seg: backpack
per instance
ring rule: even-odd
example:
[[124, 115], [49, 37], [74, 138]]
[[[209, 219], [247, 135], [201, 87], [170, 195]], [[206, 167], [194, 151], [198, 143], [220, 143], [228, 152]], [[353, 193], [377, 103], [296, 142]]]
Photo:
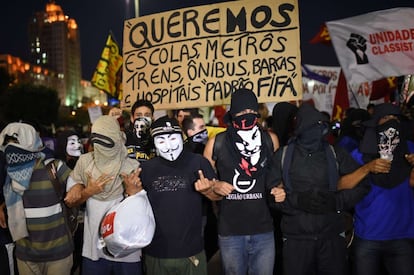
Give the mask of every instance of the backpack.
[[[290, 192], [291, 190], [291, 186], [290, 181], [288, 175], [290, 167], [290, 164], [292, 160], [294, 147], [293, 143], [290, 143], [282, 147], [281, 167], [282, 171], [282, 176], [284, 184], [286, 190]], [[337, 156], [334, 147], [330, 144], [328, 144], [329, 148], [333, 155], [336, 161], [336, 169], [339, 170], [339, 165], [337, 161]], [[334, 186], [330, 186], [330, 190], [332, 191], [336, 191], [336, 185]]]
[[[281, 167], [283, 172], [283, 176], [282, 176], [284, 184], [285, 189], [289, 192], [291, 191], [291, 186], [290, 181], [288, 178], [288, 171], [290, 167], [290, 163], [292, 160], [293, 149], [293, 145], [289, 144], [282, 147]], [[354, 222], [353, 214], [347, 211], [341, 211], [342, 214], [345, 221], [345, 227], [344, 236], [346, 248], [350, 248], [350, 247], [353, 242], [354, 238], [354, 234], [353, 220]], [[336, 169], [339, 170], [339, 164], [337, 158], [336, 152], [333, 146], [329, 144], [329, 148], [333, 155], [336, 161]], [[330, 186], [330, 190], [336, 189], [336, 186]]]
[[69, 207], [65, 204], [64, 200], [66, 193], [66, 183], [61, 183], [57, 174], [57, 168], [54, 160], [46, 164], [46, 168], [48, 172], [50, 180], [55, 190], [57, 196], [61, 205], [62, 211], [65, 219], [65, 223], [68, 231], [69, 231], [73, 237], [79, 225], [78, 219], [79, 211], [79, 206]]

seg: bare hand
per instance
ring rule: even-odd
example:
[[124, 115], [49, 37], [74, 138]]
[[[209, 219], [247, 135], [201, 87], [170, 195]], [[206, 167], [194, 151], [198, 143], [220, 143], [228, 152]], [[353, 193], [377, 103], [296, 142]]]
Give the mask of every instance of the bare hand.
[[103, 192], [104, 190], [105, 185], [113, 181], [114, 180], [114, 176], [111, 176], [107, 174], [103, 174], [96, 179], [92, 179], [91, 173], [87, 173], [87, 180], [88, 184], [86, 188], [90, 194], [97, 194]]
[[139, 176], [142, 170], [142, 168], [138, 168], [133, 171], [133, 172], [129, 174], [121, 173], [121, 176], [123, 180], [125, 191], [125, 193], [129, 195], [133, 195], [139, 192], [143, 189], [141, 180]]
[[414, 154], [406, 154], [405, 157], [407, 161], [408, 161], [411, 166], [414, 166]]
[[198, 170], [199, 178], [195, 183], [195, 187], [196, 191], [201, 192], [199, 193], [205, 194], [212, 190], [213, 184], [214, 186], [214, 181], [210, 180], [206, 178], [205, 177], [202, 170]]
[[230, 194], [234, 189], [234, 186], [224, 181], [215, 181], [214, 179], [214, 183], [213, 192], [218, 195], [222, 196], [226, 196]]
[[71, 205], [75, 204], [77, 201], [81, 199], [82, 195], [82, 191], [85, 187], [81, 184], [77, 183], [79, 184], [74, 185], [67, 193], [64, 199], [65, 203], [70, 206]]
[[0, 227], [3, 228], [7, 228], [6, 217], [4, 209], [5, 207], [5, 203], [2, 203], [0, 206]]
[[270, 193], [274, 196], [275, 200], [275, 202], [279, 203], [284, 201], [286, 197], [286, 193], [284, 189], [280, 187], [273, 187]]
[[391, 165], [391, 161], [379, 158], [374, 160], [373, 160], [368, 163], [368, 167], [370, 172], [375, 174], [382, 173], [389, 173], [390, 171]]

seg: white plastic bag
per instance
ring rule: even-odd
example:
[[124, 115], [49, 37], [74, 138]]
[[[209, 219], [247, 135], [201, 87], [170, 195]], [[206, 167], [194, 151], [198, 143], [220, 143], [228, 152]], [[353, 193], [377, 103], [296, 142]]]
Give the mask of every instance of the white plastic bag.
[[155, 221], [151, 206], [144, 189], [138, 193], [132, 196], [126, 198], [118, 204], [109, 209], [101, 222], [100, 233], [105, 247], [104, 250], [114, 257], [124, 257], [148, 245], [152, 240], [155, 229]]

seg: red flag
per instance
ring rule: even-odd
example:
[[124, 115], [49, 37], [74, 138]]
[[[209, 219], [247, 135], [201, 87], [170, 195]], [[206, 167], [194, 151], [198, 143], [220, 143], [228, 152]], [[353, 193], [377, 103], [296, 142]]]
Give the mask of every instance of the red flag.
[[326, 24], [324, 23], [321, 27], [319, 31], [310, 41], [311, 44], [322, 43], [322, 44], [331, 45], [331, 40]]
[[335, 97], [334, 102], [334, 106], [332, 114], [332, 120], [342, 120], [343, 117], [345, 112], [349, 107], [349, 101], [347, 83], [343, 73], [341, 69], [341, 72], [339, 78]]
[[386, 97], [389, 97], [391, 93], [393, 93], [397, 88], [397, 77], [389, 77], [383, 79], [377, 80], [372, 82], [372, 90], [370, 98], [370, 100], [375, 100]]

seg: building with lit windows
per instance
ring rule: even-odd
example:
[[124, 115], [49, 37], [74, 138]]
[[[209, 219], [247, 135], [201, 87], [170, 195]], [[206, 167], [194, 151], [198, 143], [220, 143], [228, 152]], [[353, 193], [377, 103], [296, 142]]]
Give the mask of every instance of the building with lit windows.
[[13, 81], [13, 85], [15, 84], [30, 83], [34, 85], [40, 86], [44, 86], [55, 90], [59, 90], [63, 85], [63, 79], [58, 78], [58, 74], [50, 70], [38, 65], [34, 65], [24, 61], [17, 57], [7, 54], [0, 54], [0, 68], [2, 68], [12, 77]]
[[63, 80], [57, 89], [62, 105], [69, 106], [75, 106], [82, 100], [81, 87], [81, 66], [79, 30], [75, 20], [66, 16], [60, 6], [51, 1], [47, 3], [45, 11], [36, 12], [31, 19], [29, 23], [30, 62], [30, 63], [55, 72], [58, 78]]

